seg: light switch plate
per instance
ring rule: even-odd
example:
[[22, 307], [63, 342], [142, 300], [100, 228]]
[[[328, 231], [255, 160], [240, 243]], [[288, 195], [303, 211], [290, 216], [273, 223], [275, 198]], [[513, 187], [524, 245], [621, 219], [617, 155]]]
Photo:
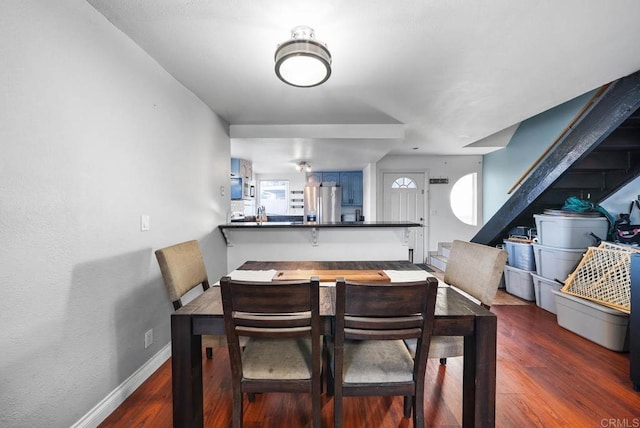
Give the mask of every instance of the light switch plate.
[[141, 215], [140, 220], [140, 230], [142, 231], [146, 231], [150, 230], [150, 219], [149, 215]]

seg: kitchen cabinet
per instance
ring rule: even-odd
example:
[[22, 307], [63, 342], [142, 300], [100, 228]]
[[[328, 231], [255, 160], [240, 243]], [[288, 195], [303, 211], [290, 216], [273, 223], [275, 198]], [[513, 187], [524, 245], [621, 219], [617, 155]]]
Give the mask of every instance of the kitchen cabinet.
[[233, 177], [240, 177], [240, 159], [238, 158], [231, 158], [231, 166], [230, 170], [232, 178]]
[[363, 177], [361, 171], [350, 171], [346, 172], [312, 172], [307, 174], [307, 181], [319, 182], [334, 182], [340, 186], [342, 191], [342, 206], [363, 206]]
[[339, 178], [339, 183], [342, 189], [342, 206], [363, 206], [363, 179], [361, 171], [356, 171], [354, 172], [341, 172]]
[[323, 173], [321, 172], [309, 172], [311, 173], [307, 173], [307, 182], [321, 183], [322, 181]]
[[329, 182], [334, 182], [337, 186], [340, 181], [339, 175], [340, 177], [340, 172], [311, 172], [307, 174], [307, 181], [310, 182], [324, 183]]
[[231, 158], [231, 176], [237, 177], [241, 177], [248, 182], [253, 181], [253, 177], [252, 164], [250, 161], [243, 159], [235, 158]]
[[338, 172], [323, 172], [322, 175], [322, 182], [332, 182], [339, 186], [340, 183], [340, 173]]

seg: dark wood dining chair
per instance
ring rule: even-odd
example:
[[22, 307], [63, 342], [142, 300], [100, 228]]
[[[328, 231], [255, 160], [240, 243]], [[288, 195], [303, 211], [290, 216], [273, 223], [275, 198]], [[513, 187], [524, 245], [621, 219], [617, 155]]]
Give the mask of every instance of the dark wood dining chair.
[[[183, 304], [182, 300], [183, 296], [193, 289], [200, 286], [206, 291], [210, 287], [206, 270], [199, 245], [195, 239], [156, 250], [155, 253], [161, 272], [166, 290], [175, 310], [181, 308]], [[202, 344], [205, 348], [207, 358], [212, 358], [213, 347], [225, 344], [225, 336], [202, 335]]]
[[[334, 394], [334, 427], [342, 427], [343, 411], [343, 396], [404, 396], [404, 418], [409, 418], [413, 410], [413, 426], [419, 428], [424, 428], [424, 386], [426, 365], [433, 325], [438, 283], [436, 278], [430, 277], [425, 280], [417, 282], [384, 284], [376, 283], [369, 284], [350, 282], [338, 277], [336, 284], [336, 313], [333, 346], [328, 348], [332, 355], [329, 373], [329, 388]], [[404, 339], [417, 339], [417, 358], [413, 358], [404, 343]], [[375, 421], [363, 422], [361, 426], [374, 426]]]
[[[241, 428], [243, 420], [243, 393], [276, 392], [311, 393], [312, 409], [312, 426], [320, 428], [322, 351], [319, 303], [319, 281], [316, 276], [307, 281], [289, 281], [274, 283], [235, 281], [228, 277], [220, 279], [225, 329], [227, 338], [232, 378], [233, 404], [233, 428]], [[242, 350], [241, 339], [249, 337]]]

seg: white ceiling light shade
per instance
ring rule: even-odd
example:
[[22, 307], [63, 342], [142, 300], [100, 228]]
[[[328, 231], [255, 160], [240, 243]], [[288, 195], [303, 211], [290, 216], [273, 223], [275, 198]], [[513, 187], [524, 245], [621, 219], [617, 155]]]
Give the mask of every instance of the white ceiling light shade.
[[316, 40], [314, 30], [307, 26], [297, 26], [291, 32], [291, 39], [279, 45], [275, 53], [275, 74], [284, 82], [295, 87], [311, 87], [319, 85], [327, 81], [331, 74], [331, 55], [325, 44]]

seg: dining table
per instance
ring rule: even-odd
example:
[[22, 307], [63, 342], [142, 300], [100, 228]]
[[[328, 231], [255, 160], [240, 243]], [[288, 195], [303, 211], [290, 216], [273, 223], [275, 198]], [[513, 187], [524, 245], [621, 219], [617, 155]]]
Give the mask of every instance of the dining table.
[[[458, 290], [440, 281], [438, 290], [433, 331], [433, 335], [444, 336], [464, 336], [462, 402], [462, 427], [495, 427], [497, 316]], [[219, 284], [218, 282], [171, 315], [171, 326], [173, 417], [173, 427], [203, 427], [202, 345], [201, 335], [224, 335], [223, 311]], [[332, 319], [335, 315], [335, 279], [332, 275], [354, 280], [370, 278], [377, 281], [398, 282], [411, 281], [431, 275], [410, 261], [248, 261], [228, 274], [232, 279], [268, 282], [284, 279], [294, 279], [312, 274], [322, 278], [320, 290], [320, 309], [324, 334], [331, 334]]]

